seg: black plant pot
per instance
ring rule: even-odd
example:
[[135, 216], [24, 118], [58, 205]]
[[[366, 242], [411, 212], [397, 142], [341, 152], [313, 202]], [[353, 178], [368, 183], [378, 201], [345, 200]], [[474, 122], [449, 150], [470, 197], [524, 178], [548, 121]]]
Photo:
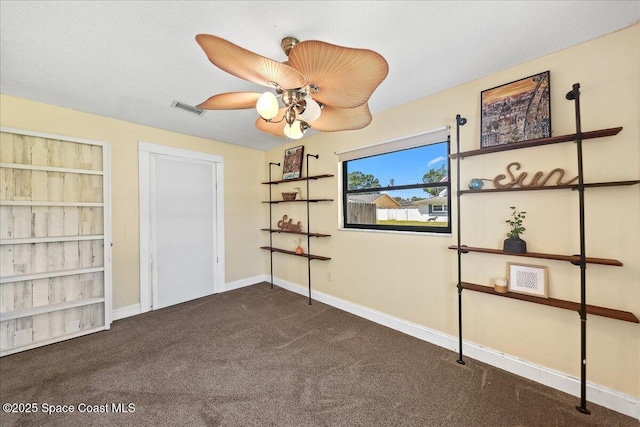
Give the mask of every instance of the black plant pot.
[[526, 253], [527, 251], [526, 246], [526, 242], [518, 237], [510, 237], [504, 240], [503, 248], [504, 252], [517, 253]]

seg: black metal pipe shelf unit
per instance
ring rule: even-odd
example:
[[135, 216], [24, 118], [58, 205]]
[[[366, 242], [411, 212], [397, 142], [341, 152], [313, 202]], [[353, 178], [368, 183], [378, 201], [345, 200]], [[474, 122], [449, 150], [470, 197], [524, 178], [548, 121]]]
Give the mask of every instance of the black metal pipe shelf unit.
[[[273, 289], [273, 252], [307, 258], [308, 282], [308, 304], [312, 305], [311, 290], [311, 260], [327, 261], [331, 259], [329, 257], [311, 254], [311, 238], [331, 237], [329, 234], [317, 233], [311, 232], [310, 225], [310, 203], [330, 202], [334, 199], [314, 199], [310, 198], [310, 194], [309, 181], [333, 177], [333, 174], [309, 175], [309, 159], [312, 158], [318, 159], [320, 155], [306, 154], [306, 176], [283, 180], [272, 180], [272, 166], [280, 166], [280, 163], [269, 162], [269, 180], [261, 183], [269, 186], [269, 200], [261, 202], [269, 204], [269, 228], [263, 228], [260, 230], [269, 232], [269, 245], [259, 247], [270, 251], [270, 285]], [[282, 230], [273, 228], [272, 208], [274, 204], [287, 203], [297, 203], [306, 203], [306, 212], [307, 228], [306, 232], [300, 231]], [[274, 200], [272, 196], [272, 186], [297, 181], [306, 181], [306, 189], [307, 199], [281, 200]], [[300, 254], [292, 251], [274, 247], [273, 242], [273, 233], [286, 233], [307, 236], [307, 253]]]
[[[594, 183], [585, 183], [584, 178], [582, 144], [583, 140], [617, 135], [623, 129], [620, 127], [597, 130], [583, 133], [581, 127], [579, 96], [580, 83], [575, 83], [565, 98], [574, 102], [576, 130], [575, 134], [532, 140], [462, 152], [460, 150], [460, 127], [465, 125], [467, 120], [458, 114], [456, 118], [456, 153], [451, 153], [449, 157], [456, 160], [457, 244], [448, 247], [457, 251], [458, 273], [457, 271], [459, 349], [457, 363], [465, 364], [463, 356], [463, 340], [462, 293], [463, 289], [571, 310], [578, 312], [580, 317], [580, 350], [581, 382], [580, 405], [575, 408], [582, 413], [588, 414], [586, 395], [586, 337], [587, 313], [639, 324], [638, 319], [633, 313], [601, 307], [586, 304], [586, 263], [616, 266], [622, 266], [622, 262], [610, 259], [585, 257], [585, 208], [584, 193], [586, 188], [637, 185], [640, 180], [636, 180]], [[461, 223], [462, 207], [460, 201], [462, 195], [474, 193], [478, 194], [511, 191], [551, 190], [568, 189], [578, 191], [580, 250], [578, 255], [560, 255], [536, 253], [522, 254], [511, 254], [497, 249], [483, 248], [474, 248], [463, 245], [461, 241]], [[561, 185], [544, 187], [476, 190], [461, 190], [460, 160], [469, 157], [517, 149], [527, 148], [564, 142], [575, 142], [577, 150], [576, 154], [578, 170], [578, 183], [573, 185]], [[553, 299], [543, 299], [511, 293], [499, 293], [487, 286], [463, 282], [462, 277], [462, 255], [475, 252], [497, 255], [527, 256], [548, 259], [568, 261], [580, 268], [580, 302], [575, 302]]]

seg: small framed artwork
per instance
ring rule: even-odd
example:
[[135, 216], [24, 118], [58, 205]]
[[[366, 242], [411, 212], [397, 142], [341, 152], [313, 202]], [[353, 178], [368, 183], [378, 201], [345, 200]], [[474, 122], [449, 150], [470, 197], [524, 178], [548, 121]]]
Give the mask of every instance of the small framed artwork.
[[507, 263], [508, 292], [511, 292], [536, 296], [546, 298], [548, 298], [548, 267], [514, 263]]
[[524, 141], [551, 137], [550, 80], [550, 72], [546, 71], [541, 73], [490, 89], [481, 92], [481, 148], [485, 148]]
[[300, 178], [301, 174], [303, 159], [304, 146], [297, 146], [285, 150], [284, 162], [283, 169], [283, 180], [286, 180]]

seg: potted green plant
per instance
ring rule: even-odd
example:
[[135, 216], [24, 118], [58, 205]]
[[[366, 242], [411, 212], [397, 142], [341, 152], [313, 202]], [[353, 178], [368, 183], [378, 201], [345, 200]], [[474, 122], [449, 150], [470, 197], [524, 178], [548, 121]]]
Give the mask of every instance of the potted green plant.
[[526, 242], [519, 237], [526, 229], [523, 225], [523, 221], [526, 217], [526, 212], [522, 211], [518, 212], [514, 206], [511, 206], [512, 212], [510, 218], [504, 221], [510, 225], [510, 230], [507, 234], [508, 238], [504, 240], [503, 249], [505, 252], [516, 253], [527, 253]]

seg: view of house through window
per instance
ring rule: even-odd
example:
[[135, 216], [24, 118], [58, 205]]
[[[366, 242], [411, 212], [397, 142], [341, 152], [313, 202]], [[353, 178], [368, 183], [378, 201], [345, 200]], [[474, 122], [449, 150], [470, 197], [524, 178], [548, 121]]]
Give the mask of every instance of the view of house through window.
[[450, 202], [449, 156], [449, 141], [437, 143], [350, 160], [343, 162], [343, 185], [344, 227], [353, 228], [432, 232], [450, 232], [450, 215], [448, 207]]

